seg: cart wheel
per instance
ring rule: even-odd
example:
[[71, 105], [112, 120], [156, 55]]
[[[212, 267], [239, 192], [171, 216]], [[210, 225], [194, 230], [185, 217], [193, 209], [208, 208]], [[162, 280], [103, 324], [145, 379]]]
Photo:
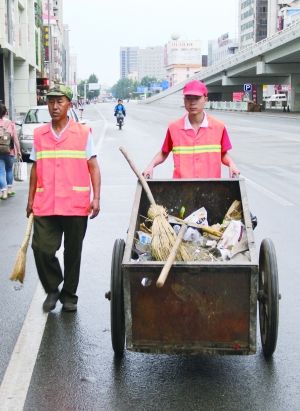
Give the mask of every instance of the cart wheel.
[[125, 338], [125, 326], [124, 305], [123, 284], [122, 271], [121, 266], [124, 252], [125, 244], [124, 240], [120, 239], [117, 239], [114, 244], [112, 256], [111, 273], [111, 299], [110, 303], [111, 311], [111, 334], [112, 346], [116, 356], [122, 356], [124, 350]]
[[276, 347], [278, 331], [279, 303], [278, 276], [277, 263], [275, 249], [271, 239], [264, 239], [261, 244], [259, 256], [259, 293], [258, 291], [259, 309], [260, 333], [264, 356], [267, 358], [271, 356], [274, 352]]

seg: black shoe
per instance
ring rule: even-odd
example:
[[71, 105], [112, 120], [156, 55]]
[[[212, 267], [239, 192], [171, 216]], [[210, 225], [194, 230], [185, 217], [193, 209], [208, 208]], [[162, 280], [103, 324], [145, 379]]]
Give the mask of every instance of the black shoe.
[[63, 305], [63, 311], [68, 312], [73, 312], [77, 311], [77, 303], [71, 302], [64, 302]]
[[48, 293], [48, 294], [43, 304], [43, 311], [45, 312], [49, 312], [55, 309], [57, 301], [58, 301], [59, 297], [60, 294], [58, 290], [53, 292]]

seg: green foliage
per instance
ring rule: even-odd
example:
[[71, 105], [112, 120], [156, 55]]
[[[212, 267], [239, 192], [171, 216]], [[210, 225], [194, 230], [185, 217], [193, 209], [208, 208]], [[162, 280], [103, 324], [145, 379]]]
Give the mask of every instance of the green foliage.
[[88, 84], [91, 83], [98, 83], [98, 79], [96, 75], [94, 74], [95, 73], [91, 74], [87, 80], [82, 80], [77, 86], [77, 92], [79, 97], [83, 98], [85, 94], [84, 87], [86, 90], [86, 98], [89, 99], [93, 99], [94, 97], [98, 97], [100, 93], [100, 89], [96, 90], [89, 90], [88, 88]]
[[151, 77], [147, 76], [143, 78], [142, 78], [141, 82], [135, 81], [132, 80], [127, 78], [121, 79], [112, 87], [110, 91], [115, 98], [119, 98], [124, 99], [133, 98], [137, 95], [135, 94], [138, 86], [142, 86], [150, 88], [151, 84], [153, 83], [157, 83], [158, 81], [155, 77]]
[[133, 94], [136, 90], [137, 84], [138, 86], [137, 82], [127, 78], [123, 79], [121, 79], [111, 88], [111, 92], [115, 98], [127, 99], [132, 97]]
[[143, 77], [140, 83], [140, 85], [146, 87], [150, 88], [151, 84], [156, 83], [159, 81], [154, 77], [144, 76], [146, 77]]
[[88, 83], [98, 83], [98, 79], [96, 75], [94, 73], [90, 75], [88, 79]]

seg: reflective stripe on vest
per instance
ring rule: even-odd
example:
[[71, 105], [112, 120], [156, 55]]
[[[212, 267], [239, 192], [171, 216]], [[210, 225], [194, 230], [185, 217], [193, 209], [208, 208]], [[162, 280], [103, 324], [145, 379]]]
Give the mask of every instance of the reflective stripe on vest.
[[49, 158], [86, 158], [86, 153], [85, 151], [73, 150], [59, 150], [55, 151], [51, 150], [45, 150], [41, 151], [37, 151], [36, 156], [37, 160]]
[[173, 154], [198, 154], [203, 153], [220, 152], [221, 150], [221, 145], [206, 145], [200, 146], [202, 145], [198, 146], [174, 146], [172, 150]]
[[90, 187], [89, 186], [81, 187], [77, 186], [73, 186], [72, 189], [75, 191], [90, 191]]

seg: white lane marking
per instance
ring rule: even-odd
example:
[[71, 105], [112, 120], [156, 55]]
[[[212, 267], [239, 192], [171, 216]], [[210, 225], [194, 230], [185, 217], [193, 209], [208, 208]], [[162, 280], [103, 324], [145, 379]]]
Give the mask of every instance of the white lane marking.
[[32, 375], [47, 320], [48, 315], [42, 312], [41, 301], [45, 298], [45, 294], [40, 283], [38, 283], [37, 287], [17, 341], [0, 387], [0, 408], [4, 411], [22, 411], [23, 409]]
[[103, 128], [101, 130], [101, 134], [98, 143], [96, 145], [96, 149], [99, 154], [100, 150], [100, 149], [104, 139], [108, 125], [108, 123], [107, 121], [101, 112], [97, 109], [97, 111], [99, 115], [104, 123]]
[[266, 195], [270, 198], [277, 202], [283, 206], [295, 206], [295, 204], [276, 194], [250, 179], [243, 176], [243, 177], [247, 182], [248, 184], [252, 186], [259, 191]]

